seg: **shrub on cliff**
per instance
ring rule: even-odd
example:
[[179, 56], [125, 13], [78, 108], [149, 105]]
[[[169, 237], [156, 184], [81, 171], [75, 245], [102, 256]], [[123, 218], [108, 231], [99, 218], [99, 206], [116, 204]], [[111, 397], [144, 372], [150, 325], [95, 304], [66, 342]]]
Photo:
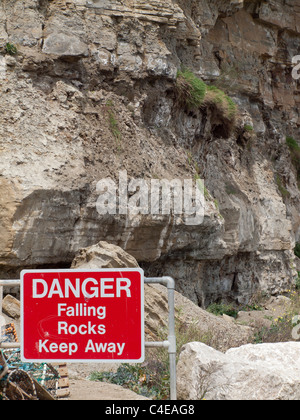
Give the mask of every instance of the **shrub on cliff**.
[[233, 100], [229, 97], [220, 89], [214, 86], [210, 86], [194, 75], [194, 73], [189, 70], [185, 69], [186, 70], [178, 71], [176, 83], [176, 95], [177, 101], [181, 106], [185, 106], [190, 110], [210, 107], [220, 120], [224, 120], [228, 123], [229, 122], [233, 123], [235, 119], [237, 111], [237, 107]]
[[177, 94], [177, 98], [180, 103], [187, 106], [191, 109], [200, 108], [203, 104], [205, 98], [207, 87], [205, 83], [200, 79], [195, 76], [191, 71], [187, 70], [178, 71], [177, 76], [176, 86]]
[[18, 52], [16, 46], [14, 44], [7, 42], [5, 45], [4, 49], [6, 54], [12, 55], [16, 55]]

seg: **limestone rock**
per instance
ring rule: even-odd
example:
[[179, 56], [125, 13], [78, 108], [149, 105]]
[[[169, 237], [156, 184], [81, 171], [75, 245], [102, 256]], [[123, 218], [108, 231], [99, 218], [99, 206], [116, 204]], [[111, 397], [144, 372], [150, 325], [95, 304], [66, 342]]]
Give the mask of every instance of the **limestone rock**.
[[2, 302], [2, 309], [3, 313], [12, 318], [16, 319], [20, 318], [20, 301], [14, 297], [8, 294], [8, 295], [5, 296]]
[[254, 345], [250, 344], [228, 350], [225, 354], [217, 351], [201, 343], [190, 343], [183, 348], [178, 365], [178, 391], [180, 399], [235, 400], [298, 400], [300, 396], [300, 360], [299, 355], [300, 343], [296, 342], [266, 344]]
[[62, 33], [52, 34], [45, 39], [43, 48], [43, 52], [47, 54], [54, 54], [60, 56], [83, 57], [88, 55], [88, 49], [86, 45], [75, 36], [70, 36], [66, 34]]
[[139, 267], [137, 262], [134, 257], [133, 257], [119, 247], [109, 243], [102, 241], [97, 244], [85, 249], [81, 249], [73, 261], [71, 268], [74, 269], [79, 268], [83, 269], [104, 268], [135, 268]]

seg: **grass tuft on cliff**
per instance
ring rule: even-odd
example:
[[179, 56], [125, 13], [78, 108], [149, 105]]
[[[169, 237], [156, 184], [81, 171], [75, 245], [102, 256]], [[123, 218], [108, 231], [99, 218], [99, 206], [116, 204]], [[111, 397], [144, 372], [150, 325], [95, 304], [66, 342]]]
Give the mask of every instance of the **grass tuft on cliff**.
[[237, 112], [237, 106], [230, 97], [229, 97], [220, 89], [215, 86], [210, 86], [194, 75], [194, 73], [187, 69], [185, 69], [177, 72], [176, 93], [177, 101], [181, 106], [185, 106], [190, 110], [209, 107], [218, 115], [219, 119], [234, 123]]
[[204, 101], [206, 95], [207, 87], [205, 83], [200, 79], [195, 76], [191, 71], [187, 70], [178, 71], [176, 84], [179, 102], [180, 102], [184, 105], [186, 105], [190, 108], [193, 109], [201, 107]]
[[300, 187], [300, 147], [296, 140], [292, 137], [288, 136], [286, 138], [286, 143], [290, 151], [291, 155], [292, 162], [297, 172], [297, 177], [299, 189]]
[[7, 42], [4, 48], [6, 54], [12, 55], [12, 56], [17, 54], [18, 52], [17, 48], [14, 44]]

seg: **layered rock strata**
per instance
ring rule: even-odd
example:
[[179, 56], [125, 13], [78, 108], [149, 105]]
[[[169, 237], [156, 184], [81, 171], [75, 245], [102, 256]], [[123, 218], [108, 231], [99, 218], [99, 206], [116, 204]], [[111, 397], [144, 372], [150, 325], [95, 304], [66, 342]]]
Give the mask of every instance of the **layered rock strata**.
[[[293, 252], [295, 239], [299, 240], [299, 192], [296, 173], [286, 141], [287, 135], [299, 141], [300, 84], [292, 76], [292, 57], [299, 53], [299, 7], [296, 1], [174, 1], [42, 0], [7, 0], [0, 4], [0, 94], [0, 207], [1, 229], [0, 257], [1, 277], [13, 277], [24, 267], [69, 266], [77, 250], [104, 240], [119, 245], [135, 257], [149, 274], [171, 274], [177, 279], [177, 287], [196, 303], [204, 305], [223, 299], [245, 302], [260, 288], [274, 294], [290, 287], [294, 279]], [[205, 179], [207, 205], [203, 223], [198, 226], [187, 226], [182, 219], [171, 216], [156, 218], [139, 215], [131, 219], [121, 216], [100, 216], [96, 209], [98, 181], [109, 176], [117, 182], [119, 170], [127, 170], [129, 179], [193, 179], [196, 174]], [[187, 67], [209, 84], [213, 83], [232, 97], [239, 109], [234, 129], [229, 131], [212, 107], [191, 111], [177, 106], [175, 92], [177, 72], [183, 66]], [[18, 54], [8, 54], [7, 44], [16, 46]]]

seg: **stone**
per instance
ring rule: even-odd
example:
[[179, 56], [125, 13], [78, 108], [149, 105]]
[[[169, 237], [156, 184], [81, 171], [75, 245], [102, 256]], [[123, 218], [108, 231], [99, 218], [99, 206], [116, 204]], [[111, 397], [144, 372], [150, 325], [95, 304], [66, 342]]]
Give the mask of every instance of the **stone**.
[[78, 268], [83, 269], [116, 268], [135, 268], [140, 267], [135, 259], [135, 258], [130, 255], [119, 247], [109, 243], [102, 241], [97, 244], [85, 249], [81, 249], [75, 257], [70, 268], [74, 269]]
[[300, 358], [299, 354], [300, 343], [294, 342], [263, 344], [256, 345], [250, 344], [230, 349], [224, 354], [201, 343], [194, 342], [186, 345], [181, 353], [177, 369], [178, 375], [177, 389], [179, 399], [187, 399], [196, 400], [200, 399], [215, 400], [298, 400], [300, 396]]
[[73, 57], [84, 57], [88, 55], [88, 49], [86, 44], [82, 42], [79, 38], [62, 33], [56, 33], [50, 35], [45, 39], [43, 47], [43, 52], [47, 54], [52, 54], [60, 56]]
[[14, 297], [8, 294], [8, 295], [5, 296], [2, 302], [2, 309], [3, 313], [7, 315], [12, 318], [16, 319], [20, 318], [20, 301]]

